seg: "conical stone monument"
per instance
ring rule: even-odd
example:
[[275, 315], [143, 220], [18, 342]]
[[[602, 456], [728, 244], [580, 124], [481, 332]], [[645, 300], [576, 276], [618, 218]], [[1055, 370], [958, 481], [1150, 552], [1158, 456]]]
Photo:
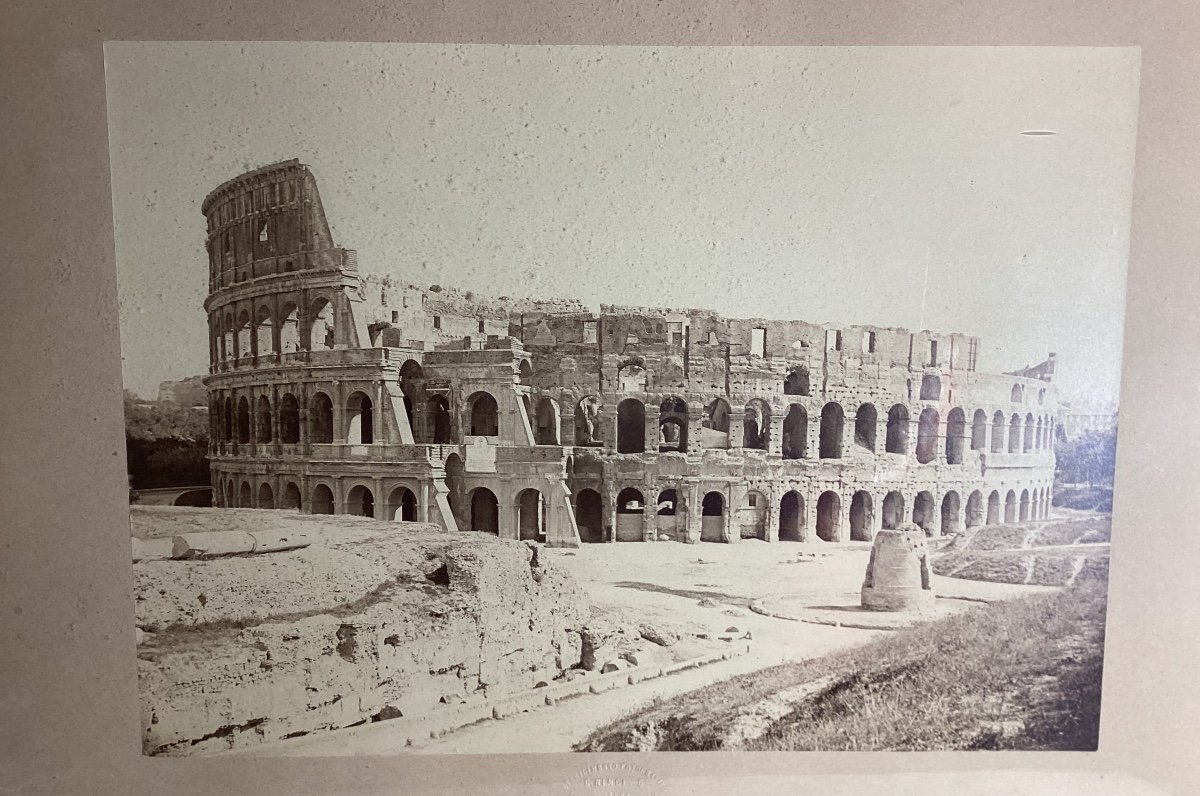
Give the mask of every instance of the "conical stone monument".
[[861, 593], [861, 605], [864, 610], [898, 612], [918, 612], [932, 609], [935, 596], [931, 586], [931, 574], [924, 532], [919, 526], [909, 523], [895, 530], [881, 530], [875, 537]]

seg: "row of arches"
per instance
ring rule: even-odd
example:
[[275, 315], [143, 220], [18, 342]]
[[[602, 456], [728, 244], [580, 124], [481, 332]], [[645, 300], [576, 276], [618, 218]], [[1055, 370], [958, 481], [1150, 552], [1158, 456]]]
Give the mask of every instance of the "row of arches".
[[[235, 479], [229, 477], [224, 483], [221, 501], [225, 507], [299, 510], [314, 514], [335, 514], [335, 497], [332, 489], [326, 484], [317, 484], [311, 488], [307, 500], [302, 495], [300, 487], [293, 481], [286, 482], [277, 500], [275, 490], [269, 482], [263, 480], [256, 489], [249, 480], [242, 480], [239, 487]], [[407, 486], [395, 486], [388, 494], [379, 518], [400, 521], [416, 521], [418, 517], [418, 503], [416, 494]], [[375, 518], [377, 513], [375, 496], [368, 486], [357, 484], [348, 491], [340, 513]]]
[[229, 311], [215, 317], [211, 324], [213, 328], [211, 358], [212, 363], [228, 362], [270, 354], [292, 353], [303, 350], [317, 351], [335, 349], [335, 314], [333, 305], [329, 298], [321, 297], [313, 301], [303, 316], [295, 303], [289, 302], [283, 305], [277, 314], [266, 304], [260, 305], [253, 315], [249, 309], [243, 309], [236, 316]]
[[[279, 442], [285, 444], [296, 444], [302, 442], [302, 417], [300, 403], [294, 394], [287, 392], [280, 396], [276, 405], [265, 394], [252, 401], [250, 397], [243, 395], [234, 403], [233, 395], [215, 402], [209, 411], [215, 431], [212, 438], [242, 444]], [[347, 397], [344, 407], [341, 436], [348, 444], [373, 444], [376, 435], [375, 408], [372, 399], [363, 391], [354, 391]], [[307, 410], [307, 441], [311, 443], [333, 443], [335, 429], [333, 401], [326, 392], [316, 392], [309, 399]]]

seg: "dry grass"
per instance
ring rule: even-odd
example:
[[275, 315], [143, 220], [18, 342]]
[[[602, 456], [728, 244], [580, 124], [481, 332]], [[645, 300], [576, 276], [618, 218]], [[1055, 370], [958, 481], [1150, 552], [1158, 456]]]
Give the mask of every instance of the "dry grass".
[[723, 749], [728, 726], [748, 707], [771, 694], [828, 676], [834, 682], [793, 706], [793, 710], [743, 747], [752, 750], [910, 750], [1021, 749], [1094, 750], [1097, 742], [1106, 585], [1103, 580], [1088, 580], [1062, 592], [985, 606], [892, 635], [863, 646], [820, 659], [779, 665], [666, 700], [604, 727], [576, 747], [584, 751], [613, 751], [627, 748], [629, 737], [653, 735], [657, 751]]

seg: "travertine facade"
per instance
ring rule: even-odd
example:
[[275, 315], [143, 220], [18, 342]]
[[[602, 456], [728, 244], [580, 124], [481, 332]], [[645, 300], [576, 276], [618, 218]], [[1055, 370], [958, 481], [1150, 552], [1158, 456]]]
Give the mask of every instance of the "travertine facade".
[[354, 252], [334, 246], [310, 169], [295, 160], [247, 173], [219, 187], [204, 200], [210, 260], [209, 320], [211, 352], [212, 473], [216, 506], [298, 507], [307, 512], [349, 513], [434, 522], [448, 530], [477, 530], [557, 544], [664, 539], [687, 541], [862, 539], [912, 520], [931, 535], [978, 524], [1042, 517], [1050, 508], [1056, 404], [1053, 359], [1010, 375], [977, 372], [978, 338], [925, 331], [724, 317], [707, 310], [602, 306], [597, 314], [571, 301], [488, 300], [440, 286], [421, 288], [393, 278], [360, 275]]

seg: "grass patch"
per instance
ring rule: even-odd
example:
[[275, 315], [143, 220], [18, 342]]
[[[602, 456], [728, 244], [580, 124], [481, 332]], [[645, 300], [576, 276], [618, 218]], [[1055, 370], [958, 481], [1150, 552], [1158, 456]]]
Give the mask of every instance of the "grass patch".
[[[681, 751], [732, 748], [755, 750], [918, 750], [1010, 749], [1095, 750], [1097, 741], [1107, 583], [1091, 578], [1058, 593], [987, 605], [891, 635], [853, 649], [815, 660], [784, 664], [727, 680], [660, 702], [604, 727], [576, 746], [579, 751], [619, 751], [632, 748]], [[727, 745], [726, 734], [733, 721], [763, 698], [827, 676], [833, 682], [792, 706], [791, 712], [769, 725], [764, 734], [741, 744]]]

